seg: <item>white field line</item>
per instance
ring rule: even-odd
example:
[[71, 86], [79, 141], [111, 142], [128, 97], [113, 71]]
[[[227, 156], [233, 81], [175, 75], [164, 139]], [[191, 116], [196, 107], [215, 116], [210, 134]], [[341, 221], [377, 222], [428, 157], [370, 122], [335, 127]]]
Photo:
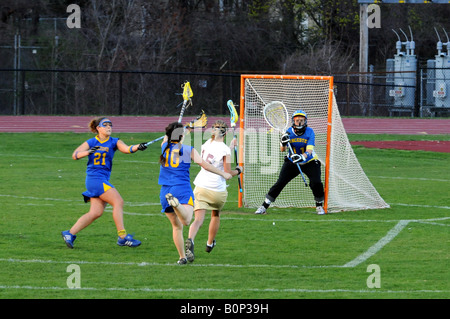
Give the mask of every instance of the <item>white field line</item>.
[[373, 178], [390, 179], [409, 180], [429, 181], [450, 182], [450, 180], [448, 179], [439, 179], [429, 178], [411, 177], [404, 177], [386, 176], [380, 176], [374, 175], [372, 176], [368, 176], [369, 178]]
[[[71, 154], [68, 156], [60, 157], [62, 156], [39, 155], [34, 155], [14, 154], [10, 154], [0, 153], [0, 157], [6, 157], [21, 158], [19, 157], [26, 158], [43, 158], [50, 159], [65, 160], [69, 160], [73, 161]], [[161, 164], [158, 162], [143, 161], [135, 160], [131, 160], [118, 158], [116, 159], [115, 157], [114, 162], [139, 163], [144, 164]]]
[[[0, 194], [0, 197], [7, 197], [21, 199], [39, 200], [52, 201], [74, 202], [78, 202], [84, 205], [80, 195], [80, 199], [72, 199], [50, 198], [40, 197], [26, 196], [22, 196], [6, 194]], [[388, 203], [390, 206], [394, 205], [410, 207], [434, 208], [441, 209], [450, 209], [450, 206], [425, 205], [421, 204], [416, 204], [394, 203]], [[125, 202], [125, 206], [131, 207], [150, 206], [155, 206], [162, 205], [158, 202]], [[143, 215], [147, 215], [152, 216], [157, 214], [148, 214], [132, 213], [128, 214]], [[230, 202], [232, 201], [227, 201]]]
[[51, 287], [21, 286], [17, 285], [10, 286], [4, 285], [0, 285], [0, 289], [11, 289], [34, 290], [44, 290], [67, 291], [109, 291], [132, 292], [195, 292], [256, 292], [290, 293], [335, 293], [339, 292], [346, 293], [383, 293], [396, 294], [419, 293], [448, 293], [448, 290], [400, 290], [364, 289], [360, 290], [338, 289], [313, 289], [291, 288], [286, 288], [282, 289], [276, 288], [164, 288], [150, 288], [146, 287], [138, 288], [105, 288], [83, 287], [78, 288], [58, 287], [55, 286]]
[[[440, 218], [436, 218], [420, 220], [401, 220], [382, 238], [378, 242], [371, 246], [368, 250], [351, 261], [341, 266], [337, 265], [315, 266], [280, 265], [242, 265], [220, 264], [208, 264], [204, 265], [200, 264], [194, 264], [193, 267], [209, 267], [213, 266], [220, 267], [249, 268], [259, 268], [263, 267], [268, 268], [337, 268], [341, 267], [346, 268], [352, 268], [362, 263], [380, 251], [383, 247], [389, 243], [411, 222], [416, 222], [427, 223], [435, 225], [449, 226], [445, 224], [434, 223], [434, 221], [448, 220], [450, 217], [444, 217]], [[124, 263], [102, 262], [76, 261], [64, 261], [42, 260], [36, 259], [32, 260], [12, 259], [1, 258], [0, 261], [28, 263], [65, 263], [92, 264], [125, 265], [150, 266], [170, 266], [174, 264], [150, 263], [145, 262], [137, 263]], [[362, 220], [337, 220], [333, 219], [313, 220], [295, 220], [291, 219], [287, 220], [279, 219], [275, 220], [271, 219], [270, 221], [284, 222], [295, 221], [314, 222], [319, 221], [338, 222], [394, 222], [392, 221]], [[224, 219], [263, 221], [262, 219], [256, 218], [222, 217]], [[157, 216], [161, 216], [161, 214], [151, 214]], [[37, 198], [31, 197], [30, 199], [39, 199]], [[56, 199], [46, 199], [44, 200], [54, 200]], [[7, 195], [0, 195], [1, 196], [9, 196]]]
[[410, 204], [394, 203], [396, 204], [391, 204], [394, 205], [402, 206], [413, 207], [431, 208], [449, 209], [450, 209], [450, 207], [448, 206], [440, 206], [428, 205]]
[[[4, 153], [0, 153], [0, 157], [4, 156], [5, 157], [13, 157], [15, 160], [20, 157], [27, 158], [41, 158], [56, 159], [60, 160], [64, 159], [69, 160], [74, 160], [70, 156], [66, 156], [62, 157], [45, 155], [30, 155], [18, 154]], [[425, 177], [407, 177], [385, 176], [372, 175], [367, 177], [372, 178], [393, 179], [408, 180], [431, 181], [446, 182], [450, 182], [450, 179], [423, 178]], [[113, 159], [115, 162], [136, 163], [146, 164], [159, 165], [159, 162], [141, 161], [137, 160], [133, 160], [118, 158]]]
[[[180, 267], [178, 264], [174, 263], [140, 262], [118, 262], [96, 261], [84, 261], [80, 260], [64, 261], [52, 260], [30, 259], [0, 258], [0, 262], [19, 263], [29, 263], [52, 264], [77, 264], [81, 265], [84, 264], [99, 265], [126, 266], [149, 267]], [[207, 267], [230, 268], [281, 268], [304, 269], [327, 268], [338, 268], [343, 267], [337, 265], [317, 266], [295, 265], [280, 265], [258, 264], [250, 264], [246, 265], [234, 264], [205, 264], [193, 263], [188, 266], [191, 267], [201, 267], [199, 268]]]
[[[258, 264], [238, 265], [240, 264], [191, 264], [190, 267], [209, 267], [232, 268], [287, 268], [304, 269], [327, 268], [353, 268], [365, 261], [383, 248], [387, 244], [393, 240], [410, 222], [423, 222], [419, 220], [400, 220], [386, 235], [364, 253], [360, 255], [353, 260], [343, 265], [280, 265]], [[147, 266], [178, 266], [177, 264], [173, 263], [141, 262], [118, 262], [96, 261], [83, 261], [79, 260], [63, 261], [51, 260], [31, 259], [0, 258], [0, 262], [21, 263], [37, 263], [60, 264], [87, 264], [110, 265], [122, 265], [146, 267]], [[443, 220], [450, 219], [450, 217], [430, 219], [428, 221]], [[347, 220], [350, 222], [363, 222], [361, 221]], [[309, 220], [308, 222], [319, 221], [317, 220]], [[334, 222], [331, 219], [330, 222]], [[372, 220], [371, 222], [377, 222]], [[445, 226], [449, 225], [441, 224]]]
[[345, 264], [343, 267], [354, 267], [364, 262], [371, 257], [377, 253], [386, 245], [390, 242], [408, 225], [410, 221], [406, 220], [401, 220], [382, 238], [365, 252], [357, 257], [353, 260]]

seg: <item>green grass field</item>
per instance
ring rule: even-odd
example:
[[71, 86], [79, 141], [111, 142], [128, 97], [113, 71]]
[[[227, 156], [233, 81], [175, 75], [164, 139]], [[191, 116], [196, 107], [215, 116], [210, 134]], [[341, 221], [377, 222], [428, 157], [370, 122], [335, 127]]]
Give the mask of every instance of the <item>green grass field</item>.
[[[100, 219], [78, 234], [74, 249], [67, 249], [59, 232], [70, 228], [89, 206], [82, 201], [81, 193], [84, 189], [86, 159], [74, 162], [71, 158], [72, 151], [93, 134], [1, 133], [0, 166], [1, 172], [0, 195], [1, 208], [0, 223], [0, 299], [57, 298], [71, 299], [116, 298], [177, 299], [312, 299], [345, 298], [370, 299], [403, 298], [446, 299], [450, 297], [449, 236], [450, 217], [449, 174], [450, 153], [372, 149], [356, 146], [354, 150], [368, 177], [391, 208], [387, 209], [337, 213], [318, 217], [312, 209], [271, 209], [267, 215], [256, 216], [253, 209], [237, 207], [237, 178], [230, 182], [228, 202], [224, 210], [216, 247], [210, 255], [204, 251], [209, 221], [208, 217], [196, 238], [196, 261], [185, 266], [176, 265], [178, 255], [173, 243], [170, 223], [160, 211], [158, 177], [159, 146], [155, 144], [145, 151], [130, 155], [116, 153], [111, 181], [125, 200], [125, 227], [143, 242], [139, 248], [119, 247], [110, 207]], [[130, 145], [158, 137], [162, 134], [128, 134], [114, 134]], [[67, 287], [71, 274], [69, 265], [78, 265], [82, 288], [74, 289]], [[398, 137], [375, 135], [351, 135], [350, 139], [394, 139]], [[434, 139], [449, 140], [450, 136], [402, 136], [401, 139]], [[368, 265], [379, 266], [379, 272], [368, 271]], [[200, 168], [194, 164], [191, 173], [192, 179]], [[380, 282], [381, 288], [371, 287], [368, 282]], [[377, 274], [377, 281], [371, 280]]]

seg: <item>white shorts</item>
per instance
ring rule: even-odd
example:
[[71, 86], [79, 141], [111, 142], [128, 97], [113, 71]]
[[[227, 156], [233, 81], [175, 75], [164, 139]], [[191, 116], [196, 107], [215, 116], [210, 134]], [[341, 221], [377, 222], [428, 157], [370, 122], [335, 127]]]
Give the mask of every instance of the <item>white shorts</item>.
[[204, 188], [196, 186], [194, 190], [194, 199], [195, 197], [194, 206], [194, 210], [214, 210], [221, 211], [226, 202], [228, 194], [227, 190], [220, 192], [214, 191]]

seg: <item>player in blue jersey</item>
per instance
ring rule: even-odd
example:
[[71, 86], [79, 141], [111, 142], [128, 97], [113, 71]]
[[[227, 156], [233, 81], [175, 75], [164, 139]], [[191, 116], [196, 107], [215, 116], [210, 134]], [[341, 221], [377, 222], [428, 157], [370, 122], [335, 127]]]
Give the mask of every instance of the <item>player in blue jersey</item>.
[[287, 148], [287, 144], [290, 143], [294, 153], [292, 155], [289, 149], [288, 156], [286, 156], [277, 181], [270, 189], [262, 205], [257, 210], [254, 214], [266, 214], [267, 209], [276, 199], [284, 188], [289, 182], [300, 174], [297, 164], [300, 164], [302, 171], [309, 179], [309, 185], [313, 193], [316, 203], [316, 210], [317, 214], [321, 215], [325, 214], [323, 207], [324, 197], [324, 187], [321, 178], [321, 164], [314, 150], [315, 144], [315, 134], [313, 129], [307, 126], [307, 116], [305, 112], [301, 110], [296, 110], [292, 116], [292, 126], [282, 135], [280, 145], [280, 151], [284, 152]]
[[228, 180], [232, 177], [232, 175], [217, 168], [208, 162], [204, 161], [196, 149], [191, 146], [183, 145], [184, 132], [184, 128], [182, 124], [178, 122], [170, 123], [166, 128], [166, 134], [161, 145], [160, 166], [160, 171], [158, 184], [161, 185], [160, 198], [162, 209], [172, 224], [172, 230], [173, 240], [179, 254], [178, 264], [185, 264], [189, 261], [193, 261], [193, 256], [187, 255], [184, 248], [183, 227], [189, 225], [193, 216], [194, 196], [190, 180], [190, 171], [191, 161], [193, 161], [205, 169], [221, 176]]
[[109, 181], [111, 173], [114, 154], [118, 150], [123, 153], [128, 154], [133, 153], [139, 150], [143, 151], [147, 148], [146, 143], [128, 146], [118, 138], [111, 137], [112, 129], [112, 123], [108, 118], [100, 117], [92, 120], [89, 124], [90, 129], [96, 136], [84, 142], [73, 152], [72, 157], [75, 161], [84, 157], [88, 157], [85, 182], [87, 190], [82, 193], [85, 202], [90, 202], [90, 208], [89, 212], [80, 217], [71, 229], [62, 232], [63, 238], [69, 248], [73, 248], [73, 244], [77, 233], [88, 226], [103, 214], [106, 204], [110, 204], [113, 208], [113, 217], [118, 233], [118, 239], [117, 244], [121, 246], [138, 247], [141, 243], [125, 231], [123, 216], [123, 200], [120, 194]]

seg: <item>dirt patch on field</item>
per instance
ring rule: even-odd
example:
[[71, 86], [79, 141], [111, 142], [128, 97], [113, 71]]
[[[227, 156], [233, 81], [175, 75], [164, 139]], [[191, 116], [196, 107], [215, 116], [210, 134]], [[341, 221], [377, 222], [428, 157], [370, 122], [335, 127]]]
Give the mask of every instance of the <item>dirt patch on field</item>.
[[350, 143], [353, 145], [361, 145], [365, 147], [373, 148], [388, 149], [413, 150], [421, 150], [426, 151], [439, 152], [450, 153], [450, 141], [355, 141]]

